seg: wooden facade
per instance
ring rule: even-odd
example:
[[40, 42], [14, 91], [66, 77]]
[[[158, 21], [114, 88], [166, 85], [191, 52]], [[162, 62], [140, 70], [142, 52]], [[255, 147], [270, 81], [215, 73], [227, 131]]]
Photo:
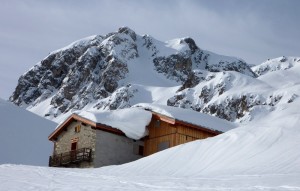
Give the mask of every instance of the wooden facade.
[[172, 147], [189, 142], [200, 139], [206, 139], [204, 138], [215, 136], [222, 132], [215, 131], [202, 127], [187, 123], [188, 122], [179, 121], [175, 119], [170, 118], [166, 116], [155, 113], [153, 113], [152, 120], [148, 126], [149, 134], [145, 139], [144, 157], [168, 148]]

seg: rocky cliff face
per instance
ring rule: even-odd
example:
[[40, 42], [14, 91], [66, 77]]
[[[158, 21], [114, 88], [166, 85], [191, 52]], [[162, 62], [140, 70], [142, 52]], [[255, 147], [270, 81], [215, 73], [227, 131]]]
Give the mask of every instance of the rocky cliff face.
[[[157, 40], [148, 35], [140, 36], [127, 27], [122, 27], [116, 32], [110, 33], [104, 36], [98, 35], [79, 40], [59, 50], [53, 52], [19, 78], [18, 84], [10, 100], [17, 105], [24, 107], [39, 114], [55, 120], [58, 116], [66, 115], [75, 110], [87, 109], [106, 110], [111, 110], [128, 107], [140, 102], [153, 102], [178, 107], [183, 107], [211, 114], [232, 121], [241, 121], [249, 114], [254, 106], [270, 106], [270, 108], [282, 99], [283, 95], [270, 92], [269, 94], [261, 93], [262, 87], [268, 90], [273, 89], [255, 78], [273, 70], [265, 66], [251, 68], [242, 60], [236, 58], [223, 56], [204, 50], [198, 47], [192, 38], [175, 39], [164, 43]], [[246, 92], [245, 87], [250, 84], [259, 87], [259, 91], [250, 90]]]

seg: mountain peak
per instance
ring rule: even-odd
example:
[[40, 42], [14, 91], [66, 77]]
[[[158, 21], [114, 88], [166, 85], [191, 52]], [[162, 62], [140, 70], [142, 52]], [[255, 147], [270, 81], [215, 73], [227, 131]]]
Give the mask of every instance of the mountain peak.
[[128, 27], [124, 26], [125, 27], [121, 27], [118, 29], [118, 33], [123, 33], [129, 35], [135, 42], [136, 38], [136, 34], [133, 30]]
[[193, 55], [194, 52], [195, 53], [196, 50], [199, 49], [195, 42], [192, 38], [188, 37], [186, 37], [182, 39], [181, 42], [185, 42], [189, 47]]
[[[200, 70], [204, 73], [230, 71], [235, 71], [252, 77], [256, 76], [245, 62], [236, 58], [218, 55], [211, 52], [200, 49], [192, 38], [188, 37], [172, 40], [165, 43], [157, 40], [147, 35], [142, 36], [136, 34], [133, 30], [128, 27], [120, 27], [117, 32], [110, 33], [104, 36], [100, 35], [91, 36], [77, 41], [61, 49], [54, 51], [26, 73], [20, 77], [19, 82], [10, 100], [16, 104], [25, 107], [41, 115], [51, 118], [55, 118], [62, 115], [66, 115], [74, 110], [80, 110], [88, 107], [99, 110], [109, 110], [127, 107], [140, 102], [149, 102], [156, 100], [163, 104], [167, 104], [168, 100], [174, 95], [177, 90], [182, 90], [193, 87], [200, 83], [203, 76], [198, 76]], [[171, 90], [169, 96], [153, 96], [154, 87], [166, 87]]]

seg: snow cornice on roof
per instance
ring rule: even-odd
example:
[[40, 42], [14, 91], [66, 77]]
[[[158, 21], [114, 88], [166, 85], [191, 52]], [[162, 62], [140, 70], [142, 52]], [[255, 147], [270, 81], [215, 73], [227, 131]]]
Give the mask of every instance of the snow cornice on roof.
[[156, 104], [143, 103], [139, 103], [132, 107], [142, 108], [155, 114], [159, 114], [160, 116], [164, 116], [165, 119], [168, 119], [168, 121], [172, 121], [173, 124], [177, 123], [178, 124], [183, 124], [187, 126], [195, 128], [199, 128], [205, 131], [210, 132], [215, 132], [219, 134], [228, 131], [237, 127], [237, 124], [235, 124], [226, 120], [217, 117], [187, 109], [168, 106]]
[[56, 130], [49, 135], [48, 140], [53, 141], [55, 141], [60, 133], [69, 125], [74, 121], [80, 121], [91, 126], [91, 128], [95, 129], [99, 129], [113, 133], [125, 136], [125, 134], [120, 130], [111, 126], [90, 120], [77, 114], [73, 113], [61, 124], [56, 128]]
[[183, 125], [188, 127], [193, 128], [199, 129], [206, 132], [216, 135], [223, 133], [222, 131], [219, 131], [208, 127], [196, 125], [197, 124], [189, 123], [189, 122], [174, 118], [168, 116], [152, 111], [151, 111], [153, 115], [154, 116], [158, 118], [162, 121], [164, 121], [171, 124], [176, 125]]
[[166, 122], [173, 125], [182, 125], [189, 128], [194, 128], [216, 135], [223, 133], [236, 127], [234, 124], [222, 119], [186, 109], [170, 107], [168, 106], [142, 104], [142, 106], [137, 105], [136, 107], [129, 108], [111, 111], [102, 112], [94, 111], [95, 112], [87, 111], [83, 111], [79, 113], [75, 113], [70, 116], [61, 124], [57, 128], [48, 138], [49, 140], [54, 141], [62, 131], [74, 121], [80, 121], [91, 126], [93, 129], [99, 129], [120, 135], [123, 135], [133, 139], [138, 140], [148, 135], [147, 127], [152, 119], [155, 118]]

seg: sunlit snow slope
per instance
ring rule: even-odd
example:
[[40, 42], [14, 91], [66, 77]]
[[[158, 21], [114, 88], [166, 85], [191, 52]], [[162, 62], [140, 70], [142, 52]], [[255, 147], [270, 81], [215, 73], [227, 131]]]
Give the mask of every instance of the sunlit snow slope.
[[[4, 100], [0, 99], [0, 116], [1, 122], [0, 131], [1, 129], [0, 138], [0, 164], [10, 163], [11, 164], [43, 165], [44, 166], [48, 165], [48, 158], [51, 153], [53, 147], [52, 143], [48, 141], [47, 136], [53, 131], [57, 124], [53, 122], [41, 117], [34, 114], [24, 109], [18, 107]], [[1, 185], [0, 188], [1, 191]]]
[[[300, 151], [299, 147], [300, 143], [300, 101], [299, 97], [300, 93], [300, 63], [296, 63], [291, 67], [287, 69], [270, 71], [261, 76], [256, 79], [268, 85], [272, 88], [276, 89], [276, 93], [282, 97], [275, 106], [268, 111], [266, 107], [260, 106], [254, 107], [250, 113], [252, 117], [255, 116], [255, 120], [250, 120], [247, 124], [215, 137], [203, 140], [196, 141], [183, 145], [175, 147], [140, 160], [136, 162], [114, 167], [109, 167], [101, 171], [105, 172], [105, 174], [121, 175], [162, 175], [187, 176], [228, 175], [283, 174], [300, 174]], [[274, 86], [277, 84], [283, 84], [280, 86]]]

